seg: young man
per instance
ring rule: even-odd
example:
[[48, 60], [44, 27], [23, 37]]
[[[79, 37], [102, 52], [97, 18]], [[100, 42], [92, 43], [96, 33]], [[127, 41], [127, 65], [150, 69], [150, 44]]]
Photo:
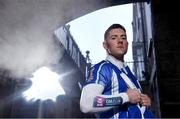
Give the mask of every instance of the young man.
[[87, 113], [93, 113], [99, 118], [154, 118], [153, 114], [147, 109], [151, 104], [151, 100], [146, 94], [142, 94], [140, 85], [135, 77], [128, 67], [124, 62], [124, 56], [128, 49], [128, 44], [127, 40], [126, 31], [122, 25], [118, 24], [112, 24], [106, 31], [104, 35], [104, 40], [103, 45], [107, 52], [107, 58], [99, 63], [93, 66], [90, 71], [87, 81], [82, 91], [80, 102], [80, 107], [82, 112]]

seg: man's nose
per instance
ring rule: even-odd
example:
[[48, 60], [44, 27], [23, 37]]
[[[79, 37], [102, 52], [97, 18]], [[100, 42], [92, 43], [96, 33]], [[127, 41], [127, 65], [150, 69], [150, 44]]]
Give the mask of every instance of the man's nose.
[[123, 43], [123, 39], [122, 38], [118, 38], [118, 43], [122, 43], [121, 44]]

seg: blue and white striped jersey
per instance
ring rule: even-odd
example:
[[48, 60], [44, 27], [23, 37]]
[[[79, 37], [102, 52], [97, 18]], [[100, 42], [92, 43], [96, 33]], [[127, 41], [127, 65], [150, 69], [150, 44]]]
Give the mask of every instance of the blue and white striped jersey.
[[[86, 85], [93, 83], [96, 84], [100, 84], [104, 86], [103, 96], [104, 95], [111, 95], [118, 94], [124, 92], [126, 92], [128, 88], [128, 86], [127, 84], [121, 76], [120, 74], [124, 72], [137, 89], [141, 90], [141, 88], [136, 78], [131, 71], [127, 65], [123, 67], [124, 66], [117, 66], [117, 64], [115, 64], [112, 58], [107, 58], [107, 60], [103, 60], [103, 61], [93, 66], [90, 71], [87, 82], [86, 80]], [[152, 114], [149, 114], [149, 113], [147, 109], [145, 111], [142, 117], [141, 111], [139, 106], [135, 104], [125, 103], [126, 104], [119, 105], [116, 107], [108, 111], [96, 113], [99, 118], [145, 118]]]

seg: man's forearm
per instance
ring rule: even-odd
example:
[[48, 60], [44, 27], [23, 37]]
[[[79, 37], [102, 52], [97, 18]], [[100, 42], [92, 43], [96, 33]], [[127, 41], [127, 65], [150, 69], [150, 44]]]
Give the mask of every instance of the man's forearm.
[[[89, 85], [84, 88], [83, 89], [81, 96], [80, 105], [81, 111], [85, 113], [98, 112], [106, 111], [111, 109], [115, 107], [116, 106], [123, 104], [124, 104], [124, 103], [129, 101], [128, 97], [126, 93], [121, 93], [114, 95], [103, 95], [101, 94], [103, 90], [103, 87], [99, 85], [91, 84]], [[103, 102], [104, 101], [106, 102]]]

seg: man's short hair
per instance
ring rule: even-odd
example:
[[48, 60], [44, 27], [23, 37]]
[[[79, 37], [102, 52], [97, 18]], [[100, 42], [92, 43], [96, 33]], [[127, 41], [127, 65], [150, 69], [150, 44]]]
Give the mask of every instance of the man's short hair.
[[119, 28], [125, 31], [126, 33], [126, 29], [124, 28], [125, 27], [120, 24], [113, 24], [105, 31], [104, 35], [104, 39], [108, 39], [107, 38], [109, 34], [109, 31], [113, 30], [111, 29], [115, 29]]

